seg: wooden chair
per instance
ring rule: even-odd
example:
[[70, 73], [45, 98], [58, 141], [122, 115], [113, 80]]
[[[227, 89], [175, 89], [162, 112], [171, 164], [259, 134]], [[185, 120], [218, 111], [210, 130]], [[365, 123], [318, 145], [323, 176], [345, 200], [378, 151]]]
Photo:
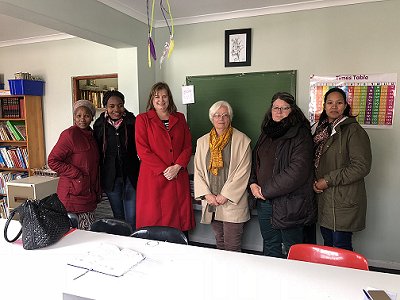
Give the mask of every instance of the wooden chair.
[[131, 236], [133, 237], [140, 238], [148, 239], [152, 240], [169, 242], [173, 243], [182, 244], [188, 245], [188, 241], [186, 237], [183, 232], [175, 228], [170, 227], [166, 226], [146, 226], [148, 227], [143, 227], [134, 232]]
[[338, 248], [331, 247], [311, 244], [294, 244], [289, 250], [288, 259], [297, 260], [308, 262], [324, 264], [357, 269], [365, 270], [369, 270], [368, 263], [365, 257], [355, 252]]
[[111, 218], [103, 218], [96, 221], [91, 225], [90, 230], [90, 231], [99, 232], [103, 232], [117, 235], [126, 236], [130, 236], [133, 232], [132, 226], [128, 223], [122, 220], [115, 219]]

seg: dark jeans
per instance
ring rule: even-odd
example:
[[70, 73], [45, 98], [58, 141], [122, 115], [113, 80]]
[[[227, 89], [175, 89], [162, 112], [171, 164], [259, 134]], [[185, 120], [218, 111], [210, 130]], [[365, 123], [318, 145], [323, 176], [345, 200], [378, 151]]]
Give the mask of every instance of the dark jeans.
[[[272, 205], [270, 201], [266, 200], [267, 201], [258, 201], [257, 207], [258, 217], [260, 228], [261, 234], [263, 238], [263, 255], [281, 258], [286, 258], [288, 252], [291, 246], [303, 242], [303, 226], [285, 229], [276, 229], [272, 228], [271, 220], [272, 216]], [[283, 249], [281, 248], [283, 243]]]
[[124, 220], [130, 224], [135, 231], [136, 225], [136, 191], [127, 177], [124, 181], [122, 177], [118, 177], [115, 179], [114, 190], [111, 192], [106, 192], [108, 198], [113, 212], [114, 218]]
[[217, 249], [232, 251], [241, 252], [241, 247], [244, 223], [238, 223], [224, 222], [213, 220], [211, 223], [211, 225], [215, 235]]
[[316, 225], [315, 223], [313, 224], [304, 226], [303, 235], [303, 243], [310, 244], [317, 244], [316, 235]]
[[324, 240], [324, 245], [327, 246], [335, 247], [348, 250], [353, 251], [352, 244], [352, 232], [338, 231], [334, 231], [330, 229], [321, 226], [320, 229], [322, 236]]

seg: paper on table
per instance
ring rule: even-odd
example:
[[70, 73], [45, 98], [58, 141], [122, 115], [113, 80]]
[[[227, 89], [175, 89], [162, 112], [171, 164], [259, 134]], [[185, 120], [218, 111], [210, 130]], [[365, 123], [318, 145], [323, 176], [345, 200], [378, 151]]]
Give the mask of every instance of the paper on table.
[[[377, 291], [381, 291], [380, 289], [372, 288], [373, 287], [369, 287], [365, 289], [363, 289], [364, 297], [365, 300], [375, 300], [384, 299], [388, 297], [391, 299], [389, 300], [396, 300], [397, 298], [397, 294], [389, 291], [383, 291], [385, 292], [384, 295], [375, 295], [372, 293], [371, 292]], [[385, 294], [386, 292], [386, 296]]]
[[132, 249], [124, 248], [120, 249], [117, 245], [102, 243], [97, 245], [91, 250], [83, 254], [73, 258], [68, 263], [68, 265], [102, 273], [108, 275], [119, 277], [123, 275], [140, 262], [145, 259], [144, 255]]

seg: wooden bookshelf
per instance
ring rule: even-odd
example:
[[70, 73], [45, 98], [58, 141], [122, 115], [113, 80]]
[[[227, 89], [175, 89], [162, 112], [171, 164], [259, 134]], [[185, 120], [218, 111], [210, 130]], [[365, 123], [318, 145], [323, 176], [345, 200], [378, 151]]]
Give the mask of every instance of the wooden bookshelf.
[[8, 149], [12, 149], [16, 148], [25, 149], [26, 147], [25, 160], [26, 168], [22, 168], [10, 157], [14, 165], [13, 167], [5, 166], [0, 167], [0, 171], [25, 172], [32, 176], [32, 168], [39, 168], [45, 165], [45, 155], [44, 134], [43, 125], [42, 104], [42, 100], [41, 96], [17, 95], [0, 95], [0, 107], [4, 113], [3, 106], [10, 99], [18, 99], [19, 103], [15, 103], [15, 113], [13, 118], [12, 115], [3, 113], [0, 119], [0, 123], [4, 124], [8, 121], [21, 123], [24, 124], [25, 136], [25, 140], [15, 140], [11, 135], [11, 139], [0, 139], [0, 147], [5, 147]]
[[118, 89], [118, 74], [114, 73], [112, 74], [93, 75], [72, 77], [72, 84], [73, 104], [78, 100], [84, 99], [91, 101], [97, 109], [102, 109], [102, 101], [104, 93], [111, 89]]

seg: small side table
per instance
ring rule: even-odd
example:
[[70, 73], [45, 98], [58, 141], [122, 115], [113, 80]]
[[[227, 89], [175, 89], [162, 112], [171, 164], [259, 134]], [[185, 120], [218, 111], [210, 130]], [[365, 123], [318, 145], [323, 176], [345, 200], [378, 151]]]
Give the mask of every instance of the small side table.
[[11, 181], [6, 183], [7, 195], [8, 208], [13, 209], [17, 207], [28, 199], [37, 199], [39, 200], [56, 192], [59, 178], [58, 177], [42, 176], [32, 176], [24, 178]]

